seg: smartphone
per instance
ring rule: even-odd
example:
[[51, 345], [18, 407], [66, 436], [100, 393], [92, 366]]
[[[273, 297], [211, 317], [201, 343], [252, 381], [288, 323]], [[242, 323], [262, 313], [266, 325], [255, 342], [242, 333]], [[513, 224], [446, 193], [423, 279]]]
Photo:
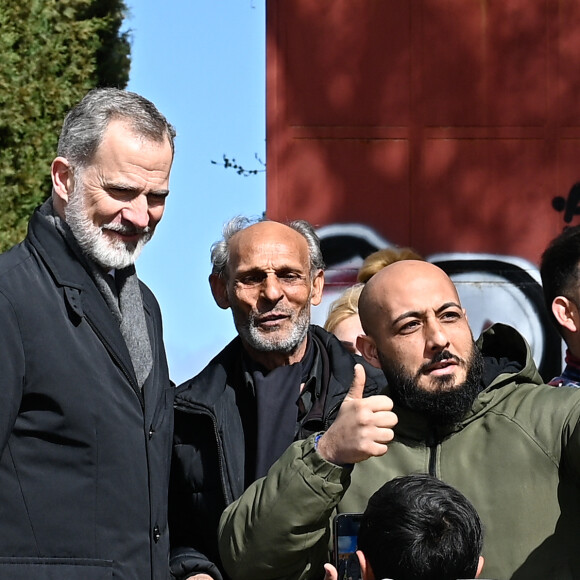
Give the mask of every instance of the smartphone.
[[338, 580], [361, 580], [360, 566], [356, 552], [357, 548], [358, 534], [362, 513], [342, 513], [335, 516], [333, 529], [334, 533], [334, 555], [335, 565], [338, 572]]

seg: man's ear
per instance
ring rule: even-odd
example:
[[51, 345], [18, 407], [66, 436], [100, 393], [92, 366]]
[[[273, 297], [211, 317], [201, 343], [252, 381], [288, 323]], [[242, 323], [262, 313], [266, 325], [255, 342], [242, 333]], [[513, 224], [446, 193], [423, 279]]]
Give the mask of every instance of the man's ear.
[[225, 279], [221, 276], [217, 274], [211, 274], [209, 277], [210, 288], [215, 301], [220, 308], [224, 309], [228, 309], [230, 305], [227, 293], [227, 284]]
[[578, 332], [579, 314], [578, 309], [574, 303], [569, 299], [563, 296], [557, 296], [552, 303], [552, 312], [558, 324], [567, 330], [573, 333]]
[[357, 550], [356, 553], [358, 557], [360, 565], [361, 571], [362, 580], [375, 580], [375, 576], [370, 564], [361, 550]]
[[483, 556], [479, 556], [479, 560], [478, 564], [477, 571], [475, 578], [478, 578], [481, 573], [484, 563], [484, 558]]
[[324, 283], [324, 270], [319, 270], [315, 276], [312, 282], [312, 286], [311, 305], [315, 306], [321, 303], [322, 298]]
[[375, 342], [370, 336], [366, 335], [359, 335], [356, 340], [356, 345], [358, 350], [368, 363], [377, 368], [381, 369], [381, 364], [378, 355], [378, 351], [376, 347]]
[[74, 178], [72, 169], [68, 160], [63, 157], [58, 157], [53, 160], [51, 167], [51, 175], [53, 187], [53, 190], [63, 206], [68, 203], [70, 194], [74, 188]]

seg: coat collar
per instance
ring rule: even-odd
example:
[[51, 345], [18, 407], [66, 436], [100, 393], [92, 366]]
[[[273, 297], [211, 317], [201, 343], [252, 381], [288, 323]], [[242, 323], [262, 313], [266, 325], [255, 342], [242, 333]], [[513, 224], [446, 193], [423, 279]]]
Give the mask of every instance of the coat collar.
[[84, 318], [93, 329], [141, 398], [129, 353], [118, 324], [93, 280], [86, 266], [83, 262], [82, 253], [69, 229], [63, 235], [46, 215], [47, 209], [46, 204], [34, 212], [28, 227], [28, 239], [45, 264], [58, 286], [62, 287], [66, 301], [74, 323], [78, 324]]

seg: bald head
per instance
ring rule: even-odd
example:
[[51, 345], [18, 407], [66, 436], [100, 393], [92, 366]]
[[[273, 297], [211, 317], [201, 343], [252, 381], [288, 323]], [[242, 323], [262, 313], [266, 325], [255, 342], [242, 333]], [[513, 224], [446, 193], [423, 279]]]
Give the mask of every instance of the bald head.
[[249, 255], [254, 255], [266, 251], [273, 256], [282, 251], [290, 252], [308, 268], [309, 256], [307, 241], [302, 235], [288, 226], [274, 221], [264, 221], [252, 225], [232, 236], [229, 246], [229, 258], [226, 270], [226, 277], [238, 268], [240, 260], [244, 259]]
[[318, 238], [307, 222], [293, 222], [288, 225], [273, 221], [263, 221], [249, 225], [248, 220], [237, 220], [224, 228], [224, 240], [215, 245], [212, 251], [214, 266], [210, 281], [214, 299], [221, 308], [231, 308], [235, 325], [246, 351], [258, 362], [269, 369], [300, 361], [305, 352], [310, 318], [310, 306], [320, 303], [324, 281], [323, 270], [314, 266], [322, 261], [316, 257], [319, 251]]
[[374, 334], [376, 324], [383, 322], [385, 312], [392, 313], [396, 312], [398, 316], [406, 312], [408, 307], [412, 311], [422, 308], [421, 304], [434, 295], [446, 296], [445, 303], [451, 301], [460, 306], [460, 301], [454, 284], [445, 272], [438, 267], [428, 262], [415, 260], [404, 260], [390, 265], [381, 270], [368, 281], [361, 295], [359, 302], [359, 312], [363, 328], [369, 336]]
[[374, 366], [382, 368], [387, 378], [395, 404], [426, 414], [436, 424], [450, 424], [462, 418], [479, 391], [479, 381], [481, 374], [481, 354], [475, 344], [455, 287], [449, 277], [439, 268], [427, 262], [407, 260], [389, 265], [371, 278], [362, 293], [359, 303], [360, 318], [366, 334], [357, 338], [357, 345], [364, 358]]
[[226, 276], [226, 271], [230, 257], [230, 243], [233, 237], [242, 232], [251, 229], [253, 233], [261, 231], [265, 233], [269, 228], [271, 232], [276, 229], [283, 230], [289, 228], [302, 236], [307, 244], [310, 263], [310, 272], [313, 277], [320, 271], [324, 269], [324, 263], [320, 246], [320, 241], [313, 227], [306, 220], [297, 220], [284, 224], [275, 221], [265, 220], [254, 223], [248, 218], [241, 216], [237, 216], [228, 221], [224, 226], [222, 240], [214, 243], [211, 249], [212, 275]]

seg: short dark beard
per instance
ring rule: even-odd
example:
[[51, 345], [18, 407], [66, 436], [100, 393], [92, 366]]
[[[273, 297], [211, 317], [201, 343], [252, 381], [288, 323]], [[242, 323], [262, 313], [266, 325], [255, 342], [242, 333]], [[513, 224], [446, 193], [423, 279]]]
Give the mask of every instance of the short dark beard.
[[[453, 386], [453, 377], [445, 376], [431, 378], [439, 384], [440, 388], [430, 391], [420, 387], [418, 381], [421, 376], [423, 367], [413, 377], [400, 365], [395, 366], [379, 353], [382, 368], [388, 382], [390, 395], [395, 405], [395, 413], [397, 405], [425, 415], [434, 426], [448, 426], [456, 424], [464, 418], [482, 388], [481, 379], [483, 371], [483, 357], [478, 347], [474, 344], [469, 358], [466, 362], [467, 373], [465, 383]], [[428, 365], [450, 358], [461, 360], [447, 351], [442, 351], [436, 355]]]

